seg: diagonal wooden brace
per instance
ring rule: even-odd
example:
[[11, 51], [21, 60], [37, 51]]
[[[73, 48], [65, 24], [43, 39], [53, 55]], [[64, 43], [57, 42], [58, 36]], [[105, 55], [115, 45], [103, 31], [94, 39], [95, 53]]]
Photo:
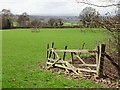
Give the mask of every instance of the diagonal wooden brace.
[[57, 63], [61, 58], [56, 59], [48, 68], [47, 66], [47, 69], [51, 69], [49, 68], [51, 67]]

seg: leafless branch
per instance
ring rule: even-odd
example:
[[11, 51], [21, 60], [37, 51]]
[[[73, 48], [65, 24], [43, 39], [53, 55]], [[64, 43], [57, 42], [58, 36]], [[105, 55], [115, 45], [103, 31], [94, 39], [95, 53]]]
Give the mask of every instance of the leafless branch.
[[85, 4], [94, 6], [99, 7], [108, 7], [115, 6], [119, 6], [120, 4], [116, 4], [104, 5], [98, 5], [86, 2], [74, 0], [78, 3], [84, 3]]

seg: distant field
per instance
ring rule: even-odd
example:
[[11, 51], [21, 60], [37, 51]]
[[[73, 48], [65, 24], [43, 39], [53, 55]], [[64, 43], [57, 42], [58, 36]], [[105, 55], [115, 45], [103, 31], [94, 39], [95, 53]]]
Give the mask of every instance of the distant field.
[[80, 26], [76, 23], [64, 23], [63, 26]]
[[55, 88], [74, 87], [72, 88], [85, 87], [89, 88], [92, 87], [96, 88], [103, 87], [99, 85], [94, 83], [94, 82], [82, 80], [79, 81], [75, 80], [71, 80], [64, 77], [64, 75], [56, 75], [49, 71], [47, 71], [40, 69], [39, 64], [43, 64], [44, 66], [46, 59], [46, 46], [48, 43], [55, 42], [55, 47], [61, 49], [63, 49], [65, 45], [67, 45], [69, 49], [76, 49], [81, 48], [83, 43], [85, 43], [85, 48], [90, 49], [94, 49], [97, 43], [98, 44], [106, 42], [107, 35], [104, 29], [83, 29], [75, 28], [73, 29], [41, 29], [41, 31], [36, 33], [36, 32], [31, 33], [30, 29], [16, 29], [6, 30], [2, 32], [2, 42], [3, 47], [2, 55], [3, 53], [2, 61], [3, 75], [2, 73], [3, 83], [3, 88]]

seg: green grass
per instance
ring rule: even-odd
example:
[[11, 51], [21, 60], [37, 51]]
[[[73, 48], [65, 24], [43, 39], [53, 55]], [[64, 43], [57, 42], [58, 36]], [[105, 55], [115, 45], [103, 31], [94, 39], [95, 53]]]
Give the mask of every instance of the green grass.
[[57, 75], [50, 72], [52, 71], [48, 71], [42, 70], [39, 66], [39, 64], [45, 65], [46, 59], [46, 46], [48, 43], [55, 42], [55, 47], [61, 49], [63, 49], [65, 45], [67, 45], [69, 49], [76, 49], [81, 48], [83, 43], [85, 42], [86, 44], [85, 48], [92, 49], [94, 49], [97, 43], [98, 44], [103, 43], [105, 40], [106, 32], [105, 34], [104, 30], [99, 31], [99, 29], [89, 29], [84, 29], [82, 30], [86, 32], [81, 32], [81, 30], [79, 29], [74, 29], [76, 28], [72, 29], [41, 29], [41, 31], [37, 33], [33, 33], [29, 30], [31, 29], [15, 29], [7, 30], [2, 32], [2, 46], [3, 44], [2, 51], [2, 70], [3, 68], [2, 77], [2, 82], [3, 88], [59, 88], [70, 87], [74, 88], [83, 87], [92, 88], [90, 87], [96, 88], [98, 88], [103, 87], [91, 81], [80, 80], [80, 81], [71, 80], [64, 77], [64, 75]]
[[75, 26], [79, 24], [76, 23], [64, 23], [63, 26]]

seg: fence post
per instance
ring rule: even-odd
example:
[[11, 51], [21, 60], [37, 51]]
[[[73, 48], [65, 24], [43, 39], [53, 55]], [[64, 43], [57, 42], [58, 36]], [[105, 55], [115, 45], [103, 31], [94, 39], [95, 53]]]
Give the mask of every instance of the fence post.
[[[46, 59], [47, 57], [47, 62], [49, 62], [48, 58], [49, 54], [49, 49], [48, 51], [49, 47], [49, 44], [47, 44], [47, 54], [46, 52], [47, 56]], [[45, 65], [48, 66], [48, 64]]]
[[[65, 60], [65, 58], [66, 52], [64, 52], [63, 56], [63, 60]], [[65, 51], [67, 48], [67, 46], [65, 46]]]
[[49, 50], [49, 44], [47, 44], [47, 59], [49, 54], [48, 48]]
[[97, 75], [98, 77], [102, 77], [103, 73], [103, 69], [104, 61], [105, 51], [105, 47], [106, 45], [105, 44], [101, 44], [100, 46], [99, 55], [97, 67]]
[[[52, 53], [52, 51], [50, 51], [49, 58], [51, 57]], [[54, 47], [54, 42], [53, 41], [51, 49], [52, 48]]]
[[71, 52], [72, 61], [73, 63], [73, 52]]
[[98, 45], [96, 48], [97, 51], [96, 56], [96, 65], [97, 75], [98, 77], [98, 66], [99, 60], [100, 48]]

